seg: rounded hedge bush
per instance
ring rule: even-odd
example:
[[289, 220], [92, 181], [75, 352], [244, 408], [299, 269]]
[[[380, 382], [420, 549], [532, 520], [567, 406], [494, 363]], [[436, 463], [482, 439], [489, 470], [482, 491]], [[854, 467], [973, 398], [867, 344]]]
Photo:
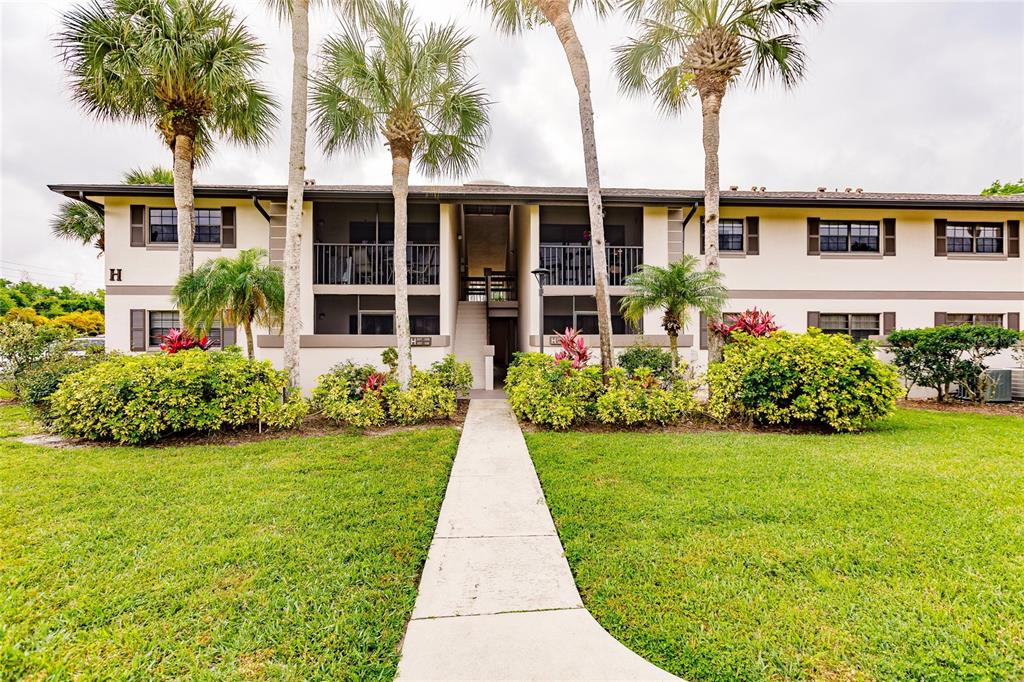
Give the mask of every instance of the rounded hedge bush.
[[209, 352], [196, 349], [172, 354], [151, 354], [131, 356], [114, 356], [86, 370], [67, 376], [50, 398], [50, 412], [53, 430], [67, 436], [132, 444], [151, 441], [175, 433], [215, 431], [222, 428], [261, 423], [273, 428], [290, 428], [299, 424], [306, 413], [306, 403], [297, 397], [286, 403], [281, 400], [287, 383], [287, 374], [273, 368], [269, 361], [250, 361], [236, 351]]
[[733, 337], [736, 342], [726, 345], [724, 361], [710, 366], [707, 376], [709, 389], [708, 413], [721, 420], [736, 417], [748, 418], [760, 424], [784, 425], [801, 423], [824, 425], [836, 431], [855, 431], [892, 412], [896, 400], [903, 392], [896, 370], [874, 357], [871, 347], [854, 343], [846, 335], [831, 335], [812, 330], [803, 334], [777, 332], [768, 337], [756, 338], [742, 334]]
[[645, 368], [649, 370], [656, 376], [664, 380], [671, 378], [672, 374], [672, 356], [670, 352], [660, 348], [651, 346], [636, 345], [630, 347], [617, 358], [617, 365], [626, 371], [630, 377], [635, 376], [638, 370]]

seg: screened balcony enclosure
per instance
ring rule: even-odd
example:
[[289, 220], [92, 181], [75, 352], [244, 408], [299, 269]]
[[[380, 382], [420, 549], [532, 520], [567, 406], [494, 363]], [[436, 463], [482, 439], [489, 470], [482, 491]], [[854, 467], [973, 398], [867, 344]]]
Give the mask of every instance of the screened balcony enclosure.
[[[539, 265], [550, 272], [545, 285], [560, 286], [592, 286], [594, 282], [593, 256], [588, 213], [586, 207], [541, 207]], [[606, 244], [605, 249], [610, 286], [623, 286], [627, 276], [637, 271], [643, 260], [643, 214], [640, 208], [613, 207], [606, 210], [605, 229]]]
[[[324, 285], [394, 285], [394, 224], [392, 204], [346, 203], [318, 202], [314, 207], [313, 284]], [[409, 285], [439, 285], [440, 264], [439, 206], [435, 204], [410, 204], [406, 255]]]

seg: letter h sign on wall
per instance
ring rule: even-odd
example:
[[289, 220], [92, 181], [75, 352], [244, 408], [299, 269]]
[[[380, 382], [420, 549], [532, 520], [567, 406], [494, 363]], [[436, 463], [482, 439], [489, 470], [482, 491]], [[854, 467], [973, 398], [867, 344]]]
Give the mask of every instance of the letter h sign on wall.
[[114, 282], [122, 282], [122, 272], [121, 268], [109, 268], [109, 281]]

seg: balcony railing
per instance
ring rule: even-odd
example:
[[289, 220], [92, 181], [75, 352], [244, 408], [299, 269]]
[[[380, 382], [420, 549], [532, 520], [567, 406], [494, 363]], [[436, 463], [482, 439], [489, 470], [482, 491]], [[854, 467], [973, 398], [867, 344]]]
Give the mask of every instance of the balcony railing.
[[[540, 247], [540, 266], [549, 269], [550, 275], [544, 284], [559, 286], [590, 286], [594, 284], [593, 264], [591, 246], [542, 245]], [[625, 277], [638, 270], [643, 260], [643, 246], [606, 246], [609, 286], [620, 286], [625, 284]]]
[[[394, 244], [315, 243], [314, 248], [314, 283], [336, 285], [388, 285], [394, 283]], [[439, 285], [439, 244], [409, 244], [407, 248], [408, 280], [409, 285]]]

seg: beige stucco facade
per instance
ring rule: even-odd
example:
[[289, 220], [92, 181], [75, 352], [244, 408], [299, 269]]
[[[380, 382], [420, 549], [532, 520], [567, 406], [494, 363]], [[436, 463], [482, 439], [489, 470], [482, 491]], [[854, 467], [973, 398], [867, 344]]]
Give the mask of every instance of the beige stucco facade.
[[[997, 208], [963, 208], [904, 206], [772, 206], [753, 198], [747, 206], [733, 201], [722, 207], [722, 219], [758, 218], [757, 253], [722, 252], [721, 266], [732, 297], [725, 309], [730, 313], [756, 307], [773, 312], [782, 328], [804, 331], [811, 313], [864, 314], [890, 317], [898, 328], [932, 326], [937, 312], [999, 314], [1006, 325], [1018, 324], [1024, 309], [1024, 268], [1021, 257], [1011, 254], [1010, 225], [1024, 219], [1024, 200]], [[586, 209], [577, 200], [558, 202], [543, 196], [496, 200], [466, 190], [468, 196], [431, 199], [427, 191], [418, 196], [418, 215], [437, 216], [436, 277], [428, 284], [411, 284], [409, 290], [437, 319], [413, 350], [415, 363], [425, 366], [452, 351], [459, 336], [465, 277], [470, 276], [463, 237], [472, 230], [478, 243], [481, 225], [498, 225], [516, 281], [516, 302], [506, 302], [500, 315], [515, 320], [501, 332], [513, 334], [518, 350], [537, 350], [541, 329], [538, 282], [530, 273], [541, 264], [541, 233], [550, 224]], [[132, 245], [130, 237], [131, 206], [174, 208], [171, 195], [130, 196], [126, 187], [106, 195], [98, 192], [89, 198], [104, 205], [106, 231], [105, 272], [107, 279], [107, 348], [130, 353], [132, 349], [132, 311], [171, 311], [170, 292], [177, 275], [176, 246], [161, 244]], [[319, 199], [313, 192], [305, 207], [301, 268], [303, 285], [301, 370], [303, 386], [308, 389], [334, 364], [348, 359], [379, 364], [381, 351], [394, 341], [388, 334], [320, 333], [324, 306], [314, 305], [318, 297], [368, 297], [375, 301], [393, 294], [393, 285], [350, 282], [315, 283], [313, 208], [316, 202], [347, 201], [389, 205], [387, 195]], [[642, 263], [665, 265], [678, 252], [700, 257], [702, 208], [668, 200], [631, 203], [618, 199], [613, 210], [636, 217], [640, 228], [630, 237], [642, 250]], [[212, 189], [197, 193], [196, 208], [234, 207], [236, 222], [235, 246], [196, 245], [196, 265], [216, 256], [234, 256], [242, 249], [260, 247], [279, 257], [284, 204], [272, 197], [259, 200], [270, 220], [259, 211], [251, 198], [216, 195]], [[808, 218], [895, 223], [895, 253], [808, 253]], [[999, 223], [1002, 227], [1002, 253], [935, 255], [935, 221]], [[544, 298], [553, 306], [594, 296], [592, 285], [546, 285]], [[693, 314], [683, 339], [683, 357], [699, 368], [705, 364], [698, 317]], [[281, 365], [278, 330], [257, 330], [257, 355]], [[657, 345], [666, 344], [657, 310], [643, 319], [644, 340]], [[476, 204], [508, 207], [485, 218], [474, 218], [465, 208]], [[615, 336], [617, 351], [631, 345], [638, 337], [620, 333]], [[611, 286], [612, 297], [627, 293], [623, 286]], [[554, 329], [544, 329], [548, 352]], [[340, 322], [331, 326], [332, 332], [349, 330]], [[498, 260], [488, 243], [487, 262]], [[245, 344], [239, 329], [237, 343]]]

